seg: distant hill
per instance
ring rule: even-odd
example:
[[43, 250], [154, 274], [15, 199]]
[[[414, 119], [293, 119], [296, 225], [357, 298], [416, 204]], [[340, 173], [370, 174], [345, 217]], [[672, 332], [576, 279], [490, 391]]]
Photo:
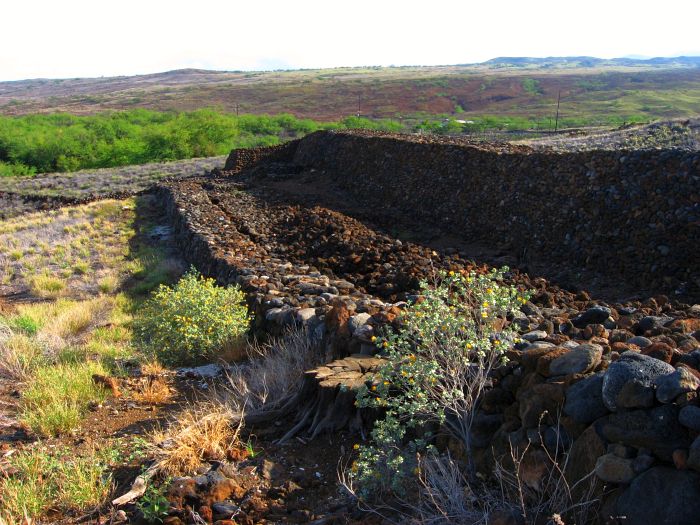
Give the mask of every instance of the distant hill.
[[660, 57], [644, 59], [629, 57], [606, 59], [584, 56], [578, 57], [549, 57], [543, 58], [521, 57], [498, 57], [481, 63], [491, 67], [521, 68], [525, 67], [534, 68], [585, 68], [608, 67], [691, 67], [700, 68], [700, 56]]
[[435, 115], [462, 119], [490, 115], [549, 119], [560, 91], [562, 97], [561, 114], [590, 124], [683, 117], [700, 114], [700, 57], [625, 58], [605, 59], [585, 57], [499, 57], [482, 63], [445, 66], [366, 67], [284, 71], [214, 71], [187, 69], [135, 76], [64, 79], [36, 79], [0, 83], [0, 114], [15, 115], [39, 112], [67, 112], [83, 114], [109, 110], [144, 108], [159, 110], [188, 110], [213, 106], [224, 111], [263, 114], [287, 113], [322, 120], [335, 120], [358, 113], [358, 97], [361, 115], [378, 118], [419, 119]]

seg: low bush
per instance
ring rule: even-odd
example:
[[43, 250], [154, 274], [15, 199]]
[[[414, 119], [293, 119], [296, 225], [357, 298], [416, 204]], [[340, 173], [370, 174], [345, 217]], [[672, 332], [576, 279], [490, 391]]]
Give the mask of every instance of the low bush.
[[187, 365], [213, 359], [229, 350], [247, 331], [249, 320], [244, 293], [236, 286], [218, 287], [213, 279], [202, 277], [193, 268], [173, 287], [161, 285], [145, 304], [134, 327], [136, 338], [145, 349], [154, 354], [162, 363], [170, 365]]
[[[481, 395], [488, 385], [491, 372], [504, 361], [506, 351], [518, 337], [515, 331], [504, 327], [506, 316], [527, 300], [527, 296], [503, 282], [505, 269], [484, 275], [455, 273], [441, 274], [439, 285], [432, 287], [423, 281], [421, 288], [422, 299], [409, 307], [401, 318], [402, 329], [388, 333], [375, 342], [381, 347], [388, 362], [379, 372], [373, 384], [363, 387], [358, 394], [357, 406], [376, 408], [384, 411], [385, 417], [375, 423], [370, 444], [361, 447], [351, 475], [361, 497], [369, 499], [389, 495], [404, 497], [411, 480], [415, 483], [420, 457], [433, 454], [431, 429], [442, 427], [462, 443], [469, 458], [471, 450], [471, 427]], [[473, 477], [472, 466], [468, 464], [469, 477]]]

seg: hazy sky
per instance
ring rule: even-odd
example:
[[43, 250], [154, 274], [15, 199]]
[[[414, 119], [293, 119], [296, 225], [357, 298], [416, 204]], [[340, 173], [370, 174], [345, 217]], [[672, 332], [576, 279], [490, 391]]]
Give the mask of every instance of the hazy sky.
[[630, 55], [671, 56], [683, 54], [700, 55], [700, 0], [629, 1], [625, 0], [476, 0], [448, 1], [324, 0], [249, 1], [224, 0], [3, 0], [0, 9], [0, 80], [48, 77], [102, 76], [147, 73], [187, 67], [226, 70], [242, 70], [369, 65], [450, 64], [476, 62], [499, 56], [546, 56], [587, 55], [605, 58]]

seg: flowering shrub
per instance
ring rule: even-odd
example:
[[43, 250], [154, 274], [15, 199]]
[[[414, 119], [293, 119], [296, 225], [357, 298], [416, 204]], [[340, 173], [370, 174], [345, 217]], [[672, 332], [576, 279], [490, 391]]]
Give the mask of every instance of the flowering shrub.
[[190, 364], [212, 358], [225, 347], [244, 334], [248, 327], [249, 317], [243, 293], [238, 287], [218, 287], [212, 278], [204, 278], [192, 268], [173, 288], [161, 284], [144, 306], [143, 311], [135, 327], [135, 332], [138, 339], [146, 348], [151, 350], [163, 364], [175, 365]]
[[489, 383], [491, 371], [505, 361], [505, 352], [517, 339], [517, 333], [510, 328], [504, 328], [506, 316], [528, 300], [528, 295], [502, 283], [507, 267], [484, 275], [450, 272], [439, 276], [440, 283], [433, 288], [421, 282], [422, 298], [409, 307], [401, 318], [402, 328], [375, 340], [388, 362], [380, 371], [371, 385], [365, 385], [358, 394], [357, 406], [384, 409], [386, 416], [375, 424], [370, 445], [357, 447], [359, 456], [352, 468], [351, 476], [363, 497], [390, 492], [402, 496], [407, 475], [418, 474], [418, 455], [432, 453], [430, 427], [441, 426], [464, 444], [467, 456], [471, 455], [471, 426], [482, 393]]

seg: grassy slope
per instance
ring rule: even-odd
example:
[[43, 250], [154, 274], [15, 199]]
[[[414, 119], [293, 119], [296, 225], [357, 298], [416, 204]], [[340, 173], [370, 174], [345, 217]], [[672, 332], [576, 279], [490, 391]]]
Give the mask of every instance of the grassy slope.
[[[133, 449], [134, 443], [111, 438], [102, 441], [94, 448], [69, 449], [69, 436], [83, 426], [90, 407], [102, 403], [110, 393], [94, 381], [92, 376], [124, 375], [124, 366], [130, 359], [149, 364], [131, 343], [131, 321], [144, 294], [161, 282], [172, 281], [182, 270], [178, 261], [168, 259], [160, 248], [143, 242], [158, 213], [148, 196], [119, 201], [108, 200], [46, 213], [36, 213], [0, 222], [0, 298], [9, 292], [23, 292], [27, 300], [0, 315], [0, 379], [15, 382], [21, 393], [15, 415], [40, 440], [22, 445], [4, 466], [16, 474], [0, 479], [0, 523], [19, 523], [23, 514], [35, 519], [49, 511], [69, 514], [101, 505], [113, 490], [111, 467], [126, 461], [122, 448]], [[169, 394], [167, 386], [152, 380], [141, 390], [125, 393], [137, 403], [154, 404], [162, 402]]]
[[591, 67], [501, 67], [493, 65], [385, 68], [349, 68], [279, 72], [217, 73], [188, 70], [147, 76], [98, 79], [46, 80], [0, 83], [0, 114], [23, 114], [38, 112], [67, 111], [74, 113], [93, 113], [101, 110], [141, 107], [163, 110], [190, 110], [210, 105], [233, 113], [238, 105], [243, 112], [256, 114], [289, 112], [299, 116], [323, 120], [334, 120], [356, 113], [358, 94], [362, 99], [362, 113], [376, 117], [397, 118], [419, 118], [426, 115], [459, 114], [464, 118], [493, 114], [543, 118], [551, 116], [558, 92], [562, 91], [562, 115], [604, 123], [611, 115], [623, 120], [635, 116], [648, 119], [678, 117], [700, 113], [700, 68], [602, 65]]

